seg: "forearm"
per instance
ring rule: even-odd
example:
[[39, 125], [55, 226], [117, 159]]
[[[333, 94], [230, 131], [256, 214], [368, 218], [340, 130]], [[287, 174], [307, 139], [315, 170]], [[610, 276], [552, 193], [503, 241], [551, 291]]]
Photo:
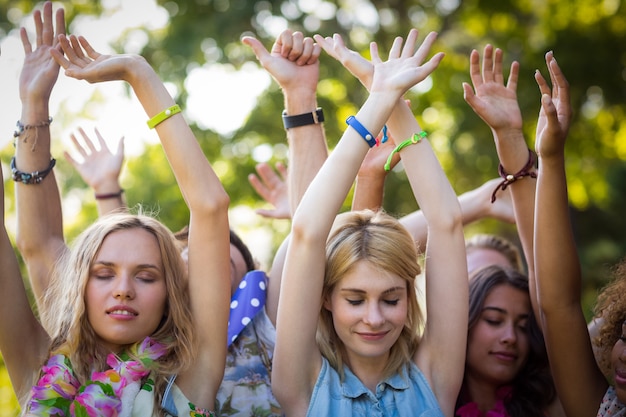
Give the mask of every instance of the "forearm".
[[[461, 213], [457, 197], [439, 163], [428, 140], [424, 138], [419, 143], [402, 148], [401, 155], [403, 165], [417, 201], [431, 228], [434, 224], [433, 221], [454, 222], [461, 224]], [[394, 108], [387, 124], [397, 144], [422, 131], [410, 109], [403, 100], [399, 100]], [[412, 163], [407, 161], [417, 161]]]
[[365, 209], [378, 210], [383, 206], [384, 187], [385, 181], [385, 176], [380, 177], [376, 176], [357, 176], [352, 205], [352, 210], [356, 211]]
[[[369, 147], [362, 137], [352, 127], [348, 127], [337, 145], [309, 187], [294, 217], [294, 223], [302, 222], [301, 226], [325, 241], [333, 221], [353, 183], [355, 177]], [[370, 95], [358, 113], [355, 117], [369, 132], [380, 131], [386, 119], [385, 115], [391, 110], [394, 101], [386, 94], [378, 93]]]
[[[15, 185], [17, 221], [17, 245], [27, 265], [36, 301], [40, 298], [48, 285], [49, 273], [59, 255], [59, 251], [64, 245], [60, 194], [55, 179], [54, 171], [50, 173], [38, 183], [26, 184], [18, 180]], [[46, 125], [38, 127], [26, 129], [16, 138], [15, 169], [27, 174], [44, 171], [49, 167], [51, 162], [50, 141], [50, 128]], [[41, 124], [49, 119], [48, 103], [46, 98], [23, 98], [20, 122], [25, 126]]]
[[[193, 133], [180, 112], [171, 116], [155, 127], [169, 162], [172, 168], [184, 198], [190, 209], [200, 208], [212, 211], [219, 210], [220, 206], [227, 203], [228, 197], [219, 179], [207, 161]], [[142, 105], [148, 117], [151, 118], [174, 105], [174, 101], [158, 76], [146, 61], [140, 57], [133, 57], [128, 66], [128, 73], [125, 79], [129, 82]], [[202, 181], [197, 180], [202, 177]]]
[[569, 214], [566, 179], [565, 174], [564, 161], [555, 160], [541, 160], [539, 171], [537, 187], [537, 203], [535, 211], [535, 237], [534, 241], [535, 259], [535, 265], [540, 305], [542, 310], [546, 311], [563, 306], [575, 306], [580, 307], [581, 285], [580, 267]]
[[[290, 173], [288, 179], [289, 183], [288, 187], [291, 213], [294, 213], [306, 190], [328, 156], [328, 152], [324, 130], [322, 122], [308, 125], [287, 129], [287, 136], [289, 147], [289, 161]], [[317, 107], [316, 92], [308, 90], [301, 91], [284, 89], [285, 109], [287, 115], [297, 115], [315, 111]]]

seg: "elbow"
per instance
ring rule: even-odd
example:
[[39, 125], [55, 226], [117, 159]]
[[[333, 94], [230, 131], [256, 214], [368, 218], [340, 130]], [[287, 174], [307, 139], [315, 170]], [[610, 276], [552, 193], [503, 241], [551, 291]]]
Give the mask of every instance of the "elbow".
[[329, 231], [323, 226], [309, 218], [305, 218], [305, 216], [298, 216], [297, 212], [292, 221], [291, 236], [291, 244], [298, 244], [313, 245], [318, 244], [325, 245]]
[[448, 210], [444, 210], [438, 211], [436, 215], [428, 219], [428, 223], [429, 229], [435, 229], [452, 234], [458, 234], [463, 236], [463, 220], [462, 213], [457, 201], [455, 205]]
[[226, 213], [227, 216], [230, 201], [230, 197], [224, 189], [220, 187], [219, 190], [213, 190], [210, 192], [204, 193], [198, 198], [189, 201], [190, 210], [198, 213], [201, 212], [207, 215], [212, 216], [220, 215]]

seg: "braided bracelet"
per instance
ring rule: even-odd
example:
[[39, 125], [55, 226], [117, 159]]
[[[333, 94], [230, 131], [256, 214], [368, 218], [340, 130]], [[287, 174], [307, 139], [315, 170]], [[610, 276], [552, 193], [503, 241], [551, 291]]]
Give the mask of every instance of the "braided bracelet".
[[503, 181], [498, 184], [492, 194], [491, 203], [494, 203], [496, 199], [496, 194], [499, 189], [504, 190], [511, 184], [517, 180], [521, 179], [527, 176], [533, 178], [537, 178], [536, 172], [530, 170], [535, 166], [535, 155], [529, 148], [528, 153], [529, 153], [528, 160], [524, 166], [517, 173], [513, 174], [507, 174], [504, 170], [504, 168], [500, 162], [498, 168], [498, 172]]
[[39, 184], [52, 170], [55, 165], [56, 161], [53, 157], [51, 160], [49, 166], [45, 170], [41, 171], [35, 171], [31, 173], [27, 173], [20, 171], [16, 168], [15, 161], [15, 156], [11, 160], [10, 166], [12, 173], [12, 179], [16, 182], [20, 182], [24, 184]]
[[34, 129], [41, 127], [45, 127], [50, 125], [53, 120], [51, 116], [47, 120], [40, 122], [32, 124], [24, 125], [19, 119], [16, 124], [16, 129], [13, 134], [14, 138], [16, 138], [22, 135], [25, 131], [25, 130]]
[[404, 148], [412, 144], [417, 144], [423, 139], [427, 137], [427, 133], [424, 131], [414, 134], [411, 138], [407, 139], [396, 146], [389, 156], [384, 166], [385, 171], [389, 171], [391, 168], [392, 159], [395, 153], [397, 153]]

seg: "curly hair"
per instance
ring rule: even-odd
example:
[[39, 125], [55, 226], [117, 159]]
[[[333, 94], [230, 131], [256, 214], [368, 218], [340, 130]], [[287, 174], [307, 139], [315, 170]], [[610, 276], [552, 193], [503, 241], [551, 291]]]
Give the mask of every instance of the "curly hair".
[[[529, 344], [529, 353], [526, 362], [515, 377], [510, 383], [512, 390], [511, 394], [504, 399], [504, 404], [508, 413], [512, 417], [532, 416], [544, 417], [546, 408], [556, 399], [556, 392], [551, 375], [546, 350], [542, 333], [531, 309], [528, 319], [527, 329]], [[495, 287], [502, 285], [507, 285], [524, 292], [528, 294], [529, 290], [528, 278], [518, 271], [500, 266], [492, 265], [481, 269], [472, 275], [469, 282], [469, 313], [468, 334], [479, 321], [486, 298]], [[468, 389], [464, 380], [457, 402], [456, 409], [472, 400], [468, 394]]]
[[600, 318], [600, 326], [598, 335], [593, 341], [596, 349], [598, 362], [604, 374], [608, 376], [612, 375], [610, 362], [611, 352], [614, 346], [622, 334], [622, 327], [626, 319], [626, 297], [623, 296], [626, 292], [626, 258], [624, 258], [612, 269], [612, 279], [610, 283], [602, 289], [599, 295], [594, 309], [595, 317]]

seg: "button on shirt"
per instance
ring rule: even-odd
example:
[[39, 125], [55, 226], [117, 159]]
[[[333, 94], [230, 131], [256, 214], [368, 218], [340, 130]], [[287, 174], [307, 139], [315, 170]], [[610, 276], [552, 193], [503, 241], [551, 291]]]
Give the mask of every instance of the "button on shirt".
[[326, 416], [333, 417], [360, 416], [401, 417], [405, 416], [418, 417], [444, 417], [436, 398], [422, 373], [413, 362], [407, 365], [403, 373], [393, 375], [377, 385], [375, 394], [373, 393], [352, 373], [348, 367], [344, 367], [345, 379], [341, 382], [339, 373], [331, 367], [326, 359], [322, 358], [322, 366], [311, 399], [307, 416]]

